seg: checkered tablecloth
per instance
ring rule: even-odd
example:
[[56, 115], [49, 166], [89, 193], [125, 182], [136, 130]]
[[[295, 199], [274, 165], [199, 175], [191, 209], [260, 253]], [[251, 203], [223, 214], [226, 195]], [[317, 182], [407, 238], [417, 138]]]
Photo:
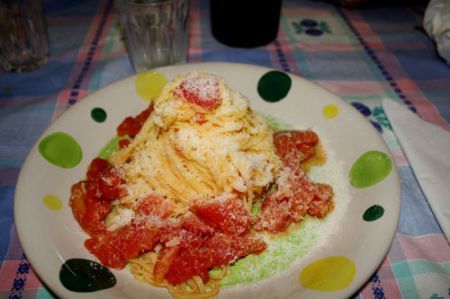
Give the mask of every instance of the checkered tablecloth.
[[[400, 220], [396, 235], [388, 255], [377, 271], [357, 294], [355, 298], [450, 298], [450, 248], [434, 216], [409, 164], [381, 107], [380, 99], [387, 97], [401, 101], [425, 119], [446, 129], [450, 129], [450, 67], [437, 55], [434, 44], [422, 30], [424, 7], [391, 7], [351, 10], [321, 1], [284, 0], [279, 34], [275, 41], [264, 47], [249, 49], [230, 48], [219, 43], [212, 37], [210, 30], [208, 1], [193, 0], [191, 4], [189, 62], [209, 61], [236, 62], [261, 65], [297, 74], [315, 82], [339, 95], [358, 109], [380, 132], [391, 150], [401, 177], [403, 198]], [[35, 274], [18, 241], [13, 222], [13, 205], [15, 185], [23, 162], [36, 139], [54, 119], [88, 94], [114, 81], [133, 74], [123, 43], [123, 38], [115, 11], [111, 0], [93, 0], [67, 1], [48, 0], [45, 5], [50, 41], [50, 55], [48, 64], [34, 72], [19, 74], [0, 72], [0, 298], [53, 298], [51, 291], [46, 288]]]

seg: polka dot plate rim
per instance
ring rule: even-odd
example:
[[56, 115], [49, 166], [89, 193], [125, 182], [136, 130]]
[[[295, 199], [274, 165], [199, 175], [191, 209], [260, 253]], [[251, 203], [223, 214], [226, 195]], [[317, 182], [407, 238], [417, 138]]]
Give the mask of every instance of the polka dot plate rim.
[[[318, 133], [330, 158], [334, 155], [341, 169], [341, 176], [348, 198], [342, 202], [343, 208], [332, 225], [336, 227], [322, 242], [317, 242], [309, 252], [286, 268], [269, 277], [253, 283], [241, 284], [222, 288], [218, 298], [226, 298], [255, 296], [259, 298], [346, 298], [355, 293], [370, 277], [380, 265], [387, 253], [394, 237], [399, 217], [401, 197], [399, 177], [393, 163], [393, 159], [383, 139], [373, 127], [358, 111], [334, 94], [312, 82], [295, 75], [260, 66], [232, 63], [217, 63], [211, 62], [169, 66], [153, 70], [158, 76], [158, 84], [177, 75], [193, 71], [206, 71], [222, 76], [228, 85], [248, 97], [254, 110], [300, 129], [310, 128]], [[47, 286], [58, 296], [66, 298], [138, 298], [143, 297], [170, 298], [166, 290], [145, 285], [134, 280], [126, 270], [105, 271], [114, 275], [114, 284], [89, 292], [79, 293], [68, 289], [60, 279], [59, 275], [65, 262], [72, 259], [96, 260], [82, 245], [87, 236], [78, 226], [68, 206], [71, 185], [83, 178], [87, 166], [115, 134], [115, 127], [127, 116], [136, 114], [148, 106], [148, 99], [142, 99], [142, 90], [136, 90], [136, 81], [145, 74], [137, 74], [113, 83], [94, 92], [66, 111], [45, 130], [31, 150], [21, 169], [16, 189], [14, 207], [15, 223], [21, 244], [34, 269]], [[72, 137], [82, 150], [81, 159], [72, 159], [70, 165], [54, 163], [55, 156], [46, 157], [55, 149], [51, 147], [46, 151], [40, 150], [39, 142], [60, 131]], [[267, 77], [274, 86], [285, 83], [276, 80], [290, 80], [280, 93], [271, 91], [271, 97], [267, 100], [264, 93], [267, 88]], [[100, 121], [93, 118], [93, 109], [97, 109], [95, 115], [101, 115]], [[266, 85], [262, 88], [257, 87], [264, 76]], [[350, 177], [353, 172], [364, 178]], [[57, 139], [53, 144], [58, 152]], [[360, 183], [352, 185], [353, 180]]]

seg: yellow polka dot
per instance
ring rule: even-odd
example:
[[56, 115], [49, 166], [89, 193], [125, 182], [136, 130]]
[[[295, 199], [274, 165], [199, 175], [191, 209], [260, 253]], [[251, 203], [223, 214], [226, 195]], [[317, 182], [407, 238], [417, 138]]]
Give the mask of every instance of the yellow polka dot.
[[150, 101], [157, 96], [158, 96], [164, 86], [167, 82], [167, 78], [163, 74], [152, 71], [148, 71], [150, 72], [145, 72], [138, 75], [135, 82], [136, 89], [139, 96], [145, 101]]
[[48, 209], [57, 211], [62, 209], [62, 203], [60, 199], [57, 196], [48, 194], [50, 195], [48, 195], [44, 196], [43, 201], [44, 204]]
[[332, 256], [314, 262], [305, 267], [300, 274], [299, 279], [300, 282], [303, 287], [314, 290], [328, 292], [337, 291], [345, 288], [351, 284], [356, 274], [356, 268], [354, 263], [348, 258], [340, 256]]
[[330, 119], [334, 118], [338, 115], [339, 111], [339, 107], [333, 104], [329, 104], [324, 107], [322, 112], [324, 117]]

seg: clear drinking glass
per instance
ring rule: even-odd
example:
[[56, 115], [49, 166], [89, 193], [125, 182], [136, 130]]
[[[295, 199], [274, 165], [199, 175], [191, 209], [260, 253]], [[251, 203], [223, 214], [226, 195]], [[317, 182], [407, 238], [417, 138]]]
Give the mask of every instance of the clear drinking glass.
[[7, 70], [14, 72], [21, 72], [33, 70], [39, 67], [47, 62], [48, 50], [48, 40], [46, 24], [43, 14], [43, 5], [42, 0], [0, 0], [0, 64]]
[[131, 62], [136, 72], [139, 72], [161, 66], [182, 63], [187, 61], [189, 0], [115, 0], [115, 6], [118, 12], [122, 25], [125, 30], [127, 42], [127, 48]]

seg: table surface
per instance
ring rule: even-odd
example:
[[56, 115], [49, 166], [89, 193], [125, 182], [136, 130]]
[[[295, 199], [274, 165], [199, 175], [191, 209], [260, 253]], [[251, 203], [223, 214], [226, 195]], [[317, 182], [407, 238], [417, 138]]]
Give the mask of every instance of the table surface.
[[[230, 48], [219, 43], [212, 37], [210, 30], [208, 1], [193, 1], [191, 6], [189, 62], [211, 61], [234, 62], [260, 65], [296, 74], [313, 81], [337, 94], [360, 110], [378, 130], [390, 148], [402, 181], [402, 207], [398, 229], [389, 253], [379, 268], [354, 298], [450, 298], [450, 248], [434, 216], [409, 164], [384, 114], [380, 100], [387, 97], [406, 104], [423, 118], [448, 130], [450, 121], [450, 67], [438, 56], [434, 44], [421, 28], [425, 7], [392, 7], [350, 10], [326, 2], [284, 0], [278, 38], [267, 46], [251, 49]], [[15, 186], [21, 166], [32, 146], [43, 131], [54, 119], [88, 94], [110, 83], [134, 73], [125, 50], [117, 17], [111, 0], [56, 1], [46, 1], [46, 13], [50, 42], [50, 55], [48, 64], [34, 72], [17, 74], [0, 71], [0, 209], [0, 298], [52, 298], [51, 292], [45, 288], [31, 267], [18, 241], [13, 221], [13, 202]]]

